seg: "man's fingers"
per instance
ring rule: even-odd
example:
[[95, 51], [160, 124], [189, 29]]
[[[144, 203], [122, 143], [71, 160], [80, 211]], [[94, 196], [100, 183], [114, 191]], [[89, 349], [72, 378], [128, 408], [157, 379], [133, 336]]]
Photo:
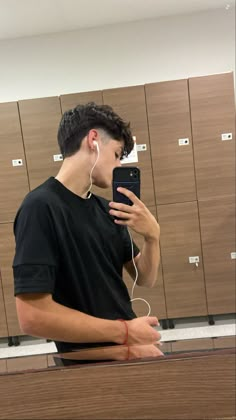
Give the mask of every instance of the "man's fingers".
[[127, 205], [122, 203], [112, 202], [110, 202], [109, 205], [112, 209], [121, 211], [127, 213], [132, 213], [133, 211], [132, 206]]
[[131, 191], [127, 189], [122, 187], [118, 187], [117, 190], [119, 192], [123, 194], [130, 199], [133, 203], [134, 204], [140, 204], [141, 202], [135, 194]]
[[154, 326], [159, 326], [160, 324], [157, 317], [147, 317], [146, 319], [149, 325]]
[[129, 217], [128, 213], [119, 211], [117, 210], [111, 210], [110, 209], [109, 214], [120, 219], [128, 220], [126, 219]]

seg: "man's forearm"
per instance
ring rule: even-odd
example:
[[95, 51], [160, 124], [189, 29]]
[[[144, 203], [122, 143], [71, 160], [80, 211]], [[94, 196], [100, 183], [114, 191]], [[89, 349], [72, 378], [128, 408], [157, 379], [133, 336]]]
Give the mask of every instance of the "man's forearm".
[[[123, 344], [125, 333], [124, 326], [121, 322], [97, 318], [72, 309], [68, 308], [57, 303], [48, 297], [46, 301], [37, 302], [33, 299], [16, 300], [18, 316], [22, 330], [25, 334], [34, 336], [47, 338], [55, 341], [59, 341], [79, 343], [102, 342], [113, 342], [119, 344]], [[24, 313], [28, 313], [27, 317], [23, 315]]]
[[160, 263], [160, 251], [159, 238], [157, 239], [151, 238], [153, 239], [145, 239], [141, 252], [141, 254], [137, 262], [138, 275], [138, 279], [137, 284], [141, 286], [153, 287], [157, 279], [158, 271]]

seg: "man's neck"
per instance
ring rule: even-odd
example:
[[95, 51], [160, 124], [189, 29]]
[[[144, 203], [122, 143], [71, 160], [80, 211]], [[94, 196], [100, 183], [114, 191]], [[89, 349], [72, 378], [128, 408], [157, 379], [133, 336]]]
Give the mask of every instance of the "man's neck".
[[69, 190], [82, 198], [87, 199], [88, 193], [90, 186], [90, 180], [88, 168], [88, 164], [85, 160], [82, 162], [78, 162], [78, 158], [76, 162], [73, 162], [73, 157], [66, 158], [63, 163], [56, 177], [55, 178], [60, 182]]

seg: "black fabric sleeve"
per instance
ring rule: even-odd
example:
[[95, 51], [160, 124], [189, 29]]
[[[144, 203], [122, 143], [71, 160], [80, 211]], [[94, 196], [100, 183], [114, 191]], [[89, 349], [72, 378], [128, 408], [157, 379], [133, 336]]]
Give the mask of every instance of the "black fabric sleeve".
[[51, 266], [43, 265], [21, 265], [13, 267], [14, 279], [14, 295], [26, 293], [48, 293], [53, 294], [56, 277], [56, 268]]
[[15, 295], [22, 293], [31, 293], [35, 292], [44, 293], [53, 293], [58, 265], [58, 252], [56, 235], [54, 229], [53, 218], [50, 211], [50, 207], [46, 203], [36, 200], [22, 205], [16, 217], [14, 225], [14, 230], [16, 245], [15, 256], [13, 262], [13, 271], [14, 277]]
[[[130, 239], [130, 237], [128, 229], [125, 227], [123, 227], [123, 231], [122, 233], [123, 237], [124, 249], [124, 259], [123, 264], [125, 264], [127, 262], [132, 260], [132, 247], [131, 240], [132, 236], [132, 234]], [[133, 254], [134, 258], [138, 255], [140, 251], [139, 249], [133, 240], [132, 239], [133, 247]]]

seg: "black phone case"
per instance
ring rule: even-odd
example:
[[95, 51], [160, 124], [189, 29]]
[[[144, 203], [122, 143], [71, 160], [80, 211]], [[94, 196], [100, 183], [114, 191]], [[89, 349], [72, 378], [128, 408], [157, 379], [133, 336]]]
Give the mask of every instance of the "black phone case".
[[122, 167], [114, 168], [113, 173], [113, 180], [112, 184], [113, 192], [113, 201], [130, 205], [134, 205], [129, 199], [129, 198], [122, 194], [117, 191], [117, 187], [122, 187], [128, 189], [134, 193], [140, 199], [140, 172], [139, 168], [135, 167], [130, 167], [126, 166]]

